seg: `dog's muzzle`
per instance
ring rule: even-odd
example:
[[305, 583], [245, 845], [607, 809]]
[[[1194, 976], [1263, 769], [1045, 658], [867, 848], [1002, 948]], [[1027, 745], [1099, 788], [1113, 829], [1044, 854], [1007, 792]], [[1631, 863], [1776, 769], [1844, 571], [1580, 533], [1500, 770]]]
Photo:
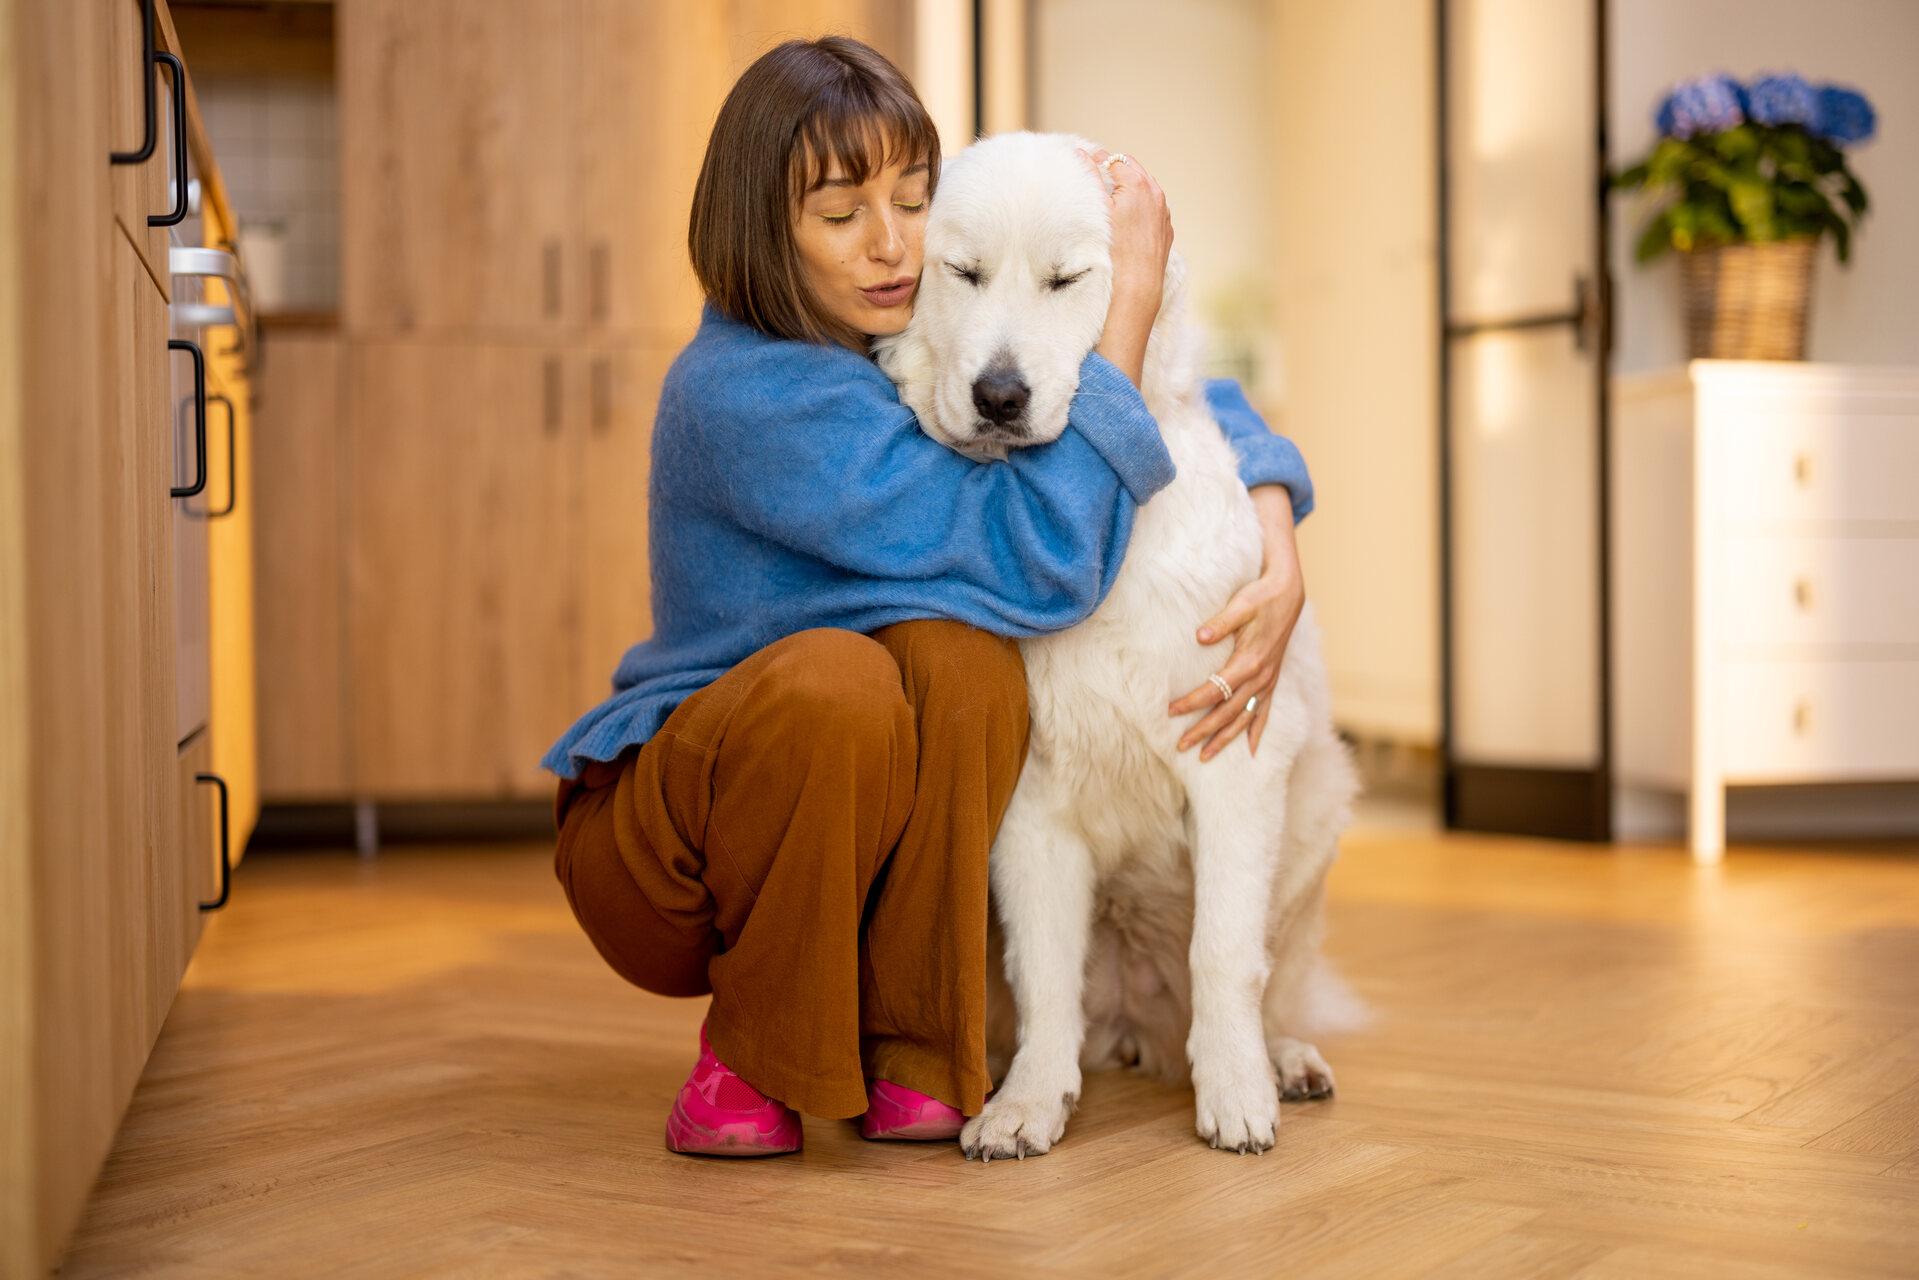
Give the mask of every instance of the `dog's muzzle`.
[[1016, 436], [1025, 434], [1023, 422], [1030, 397], [1030, 388], [1016, 367], [1009, 362], [993, 361], [973, 383], [972, 396], [974, 406], [981, 418], [997, 434]]

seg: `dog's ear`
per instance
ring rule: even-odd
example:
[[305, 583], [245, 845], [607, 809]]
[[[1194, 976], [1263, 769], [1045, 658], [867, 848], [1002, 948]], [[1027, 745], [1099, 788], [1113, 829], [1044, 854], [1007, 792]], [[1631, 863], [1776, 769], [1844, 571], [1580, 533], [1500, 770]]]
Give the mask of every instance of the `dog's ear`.
[[923, 323], [910, 323], [902, 333], [877, 340], [874, 345], [874, 356], [881, 369], [896, 385], [902, 403], [912, 410], [929, 433], [943, 439], [938, 432], [934, 409], [934, 362], [930, 346], [923, 335]]

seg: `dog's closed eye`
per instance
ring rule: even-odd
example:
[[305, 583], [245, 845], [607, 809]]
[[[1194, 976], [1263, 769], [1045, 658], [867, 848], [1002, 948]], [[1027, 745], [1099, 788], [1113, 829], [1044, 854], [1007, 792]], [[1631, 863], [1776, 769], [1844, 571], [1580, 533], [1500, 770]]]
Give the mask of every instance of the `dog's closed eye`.
[[1057, 292], [1066, 288], [1082, 279], [1090, 272], [1089, 268], [1069, 274], [1057, 271], [1046, 279], [1044, 283], [1049, 290]]
[[952, 273], [976, 288], [982, 285], [984, 277], [980, 269], [976, 266], [953, 262], [948, 262], [947, 267]]

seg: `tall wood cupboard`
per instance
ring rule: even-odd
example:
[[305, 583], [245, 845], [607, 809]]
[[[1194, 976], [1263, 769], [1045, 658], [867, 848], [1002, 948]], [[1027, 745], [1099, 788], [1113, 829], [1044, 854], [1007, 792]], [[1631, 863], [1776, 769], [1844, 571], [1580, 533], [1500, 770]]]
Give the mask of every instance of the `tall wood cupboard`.
[[[58, 4], [0, 0], [0, 511], [0, 1276], [44, 1274], [74, 1226], [202, 929], [203, 910], [222, 899], [226, 858], [243, 847], [255, 810], [246, 346], [239, 326], [186, 321], [182, 305], [239, 305], [238, 288], [174, 276], [176, 253], [231, 243], [236, 228], [187, 81], [149, 75], [148, 13], [161, 63], [182, 53], [162, 0], [79, 0]], [[191, 238], [152, 220], [188, 205], [196, 181], [200, 203]]]
[[649, 633], [645, 498], [651, 419], [666, 368], [697, 326], [700, 296], [684, 250], [690, 200], [712, 120], [739, 69], [782, 36], [847, 31], [895, 53], [905, 41], [901, 0], [700, 3], [631, 0], [337, 0], [336, 39], [341, 148], [341, 309], [338, 335], [276, 330], [269, 338], [261, 412], [329, 433], [333, 449], [274, 430], [260, 477], [278, 528], [264, 530], [262, 731], [265, 791], [272, 800], [446, 801], [546, 798], [552, 791], [538, 759], [573, 719], [606, 695], [620, 654]]

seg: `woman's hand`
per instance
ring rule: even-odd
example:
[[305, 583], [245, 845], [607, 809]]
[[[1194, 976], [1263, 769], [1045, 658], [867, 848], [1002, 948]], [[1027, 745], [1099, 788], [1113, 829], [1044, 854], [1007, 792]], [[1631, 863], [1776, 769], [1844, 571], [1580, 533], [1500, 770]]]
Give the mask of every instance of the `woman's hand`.
[[1174, 236], [1169, 207], [1159, 186], [1135, 159], [1115, 156], [1101, 149], [1087, 154], [1090, 163], [1113, 178], [1115, 186], [1109, 197], [1111, 213], [1113, 289], [1106, 321], [1097, 350], [1138, 385], [1142, 384], [1145, 352], [1162, 298], [1164, 275]]
[[[1215, 644], [1231, 633], [1235, 639], [1233, 654], [1218, 674], [1233, 690], [1229, 699], [1210, 680], [1172, 703], [1168, 715], [1178, 716], [1211, 707], [1210, 711], [1183, 733], [1178, 746], [1181, 752], [1201, 743], [1201, 761], [1208, 761], [1250, 726], [1249, 751], [1256, 752], [1271, 710], [1271, 697], [1290, 638], [1306, 599], [1298, 562], [1290, 495], [1282, 485], [1261, 485], [1251, 491], [1260, 518], [1265, 546], [1262, 576], [1238, 591], [1221, 612], [1201, 626], [1197, 636], [1202, 644]], [[1250, 716], [1244, 711], [1249, 698], [1258, 699]]]

